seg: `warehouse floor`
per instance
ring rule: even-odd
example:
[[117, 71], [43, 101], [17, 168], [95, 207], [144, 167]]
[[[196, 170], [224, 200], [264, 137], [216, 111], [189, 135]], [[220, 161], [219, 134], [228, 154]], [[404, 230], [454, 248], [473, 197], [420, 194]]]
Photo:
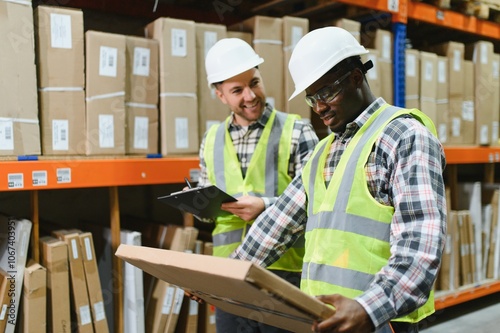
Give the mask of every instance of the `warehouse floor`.
[[420, 331], [422, 333], [468, 333], [472, 332], [477, 333], [491, 333], [500, 331], [500, 293], [496, 293], [482, 298], [442, 310], [438, 311], [424, 322]]

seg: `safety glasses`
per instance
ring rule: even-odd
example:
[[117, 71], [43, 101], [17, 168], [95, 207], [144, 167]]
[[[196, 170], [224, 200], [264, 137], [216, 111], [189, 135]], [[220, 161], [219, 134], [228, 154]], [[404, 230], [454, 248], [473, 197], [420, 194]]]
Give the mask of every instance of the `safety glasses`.
[[309, 106], [314, 108], [317, 104], [320, 101], [324, 103], [329, 103], [341, 92], [342, 88], [341, 84], [343, 80], [344, 80], [350, 75], [352, 71], [346, 73], [333, 83], [322, 88], [314, 95], [309, 95], [305, 97], [306, 102]]

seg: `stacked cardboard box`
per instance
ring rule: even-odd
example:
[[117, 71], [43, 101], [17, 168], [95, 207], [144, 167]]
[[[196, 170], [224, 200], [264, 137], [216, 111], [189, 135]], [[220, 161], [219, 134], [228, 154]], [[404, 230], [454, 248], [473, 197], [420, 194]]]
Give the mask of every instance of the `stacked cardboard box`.
[[413, 49], [406, 49], [405, 54], [406, 67], [405, 88], [405, 106], [410, 109], [413, 108], [420, 109], [420, 51]]
[[283, 69], [284, 77], [284, 87], [285, 91], [284, 102], [284, 107], [283, 111], [300, 115], [303, 120], [310, 122], [311, 114], [311, 110], [304, 100], [306, 95], [304, 91], [298, 95], [293, 99], [289, 101], [289, 98], [295, 90], [295, 86], [290, 74], [288, 67], [288, 64], [292, 53], [295, 46], [302, 37], [304, 35], [309, 31], [309, 20], [305, 18], [301, 18], [288, 16], [283, 16], [283, 39], [284, 45], [283, 49], [284, 57]]
[[85, 155], [85, 108], [84, 47], [83, 14], [82, 10], [45, 6], [38, 6], [35, 11], [36, 27], [36, 41], [38, 80], [42, 139], [42, 155]]
[[125, 151], [127, 155], [136, 154], [153, 154], [158, 153], [158, 100], [159, 96], [158, 91], [158, 61], [159, 63], [158, 41], [139, 37], [126, 36], [126, 79], [125, 102], [126, 125], [125, 142]]
[[393, 70], [392, 55], [393, 51], [392, 32], [380, 29], [376, 29], [374, 32], [361, 34], [361, 44], [368, 48], [373, 48], [379, 51], [379, 58], [378, 64], [380, 68], [380, 72], [385, 74], [380, 76], [380, 96], [384, 98], [389, 104], [393, 104]]
[[197, 73], [198, 83], [197, 87], [198, 99], [198, 120], [199, 138], [202, 139], [204, 134], [212, 125], [217, 124], [226, 119], [230, 112], [227, 106], [223, 105], [216, 95], [213, 87], [209, 87], [206, 79], [205, 58], [208, 51], [217, 41], [226, 37], [226, 29], [225, 25], [213, 24], [195, 23], [196, 47], [196, 53]]
[[493, 67], [493, 42], [479, 41], [475, 43], [466, 45], [465, 52], [465, 58], [473, 62], [474, 70], [474, 99], [475, 121], [475, 145], [489, 145], [494, 141], [498, 141], [498, 132], [497, 130], [494, 138], [492, 135], [492, 127], [498, 128], [498, 107], [495, 111], [493, 103], [494, 102]]
[[438, 133], [438, 138], [442, 144], [447, 144], [448, 140], [448, 131], [449, 105], [448, 94], [449, 88], [448, 73], [448, 57], [438, 56], [437, 59], [437, 82], [436, 105], [436, 121], [435, 125]]
[[465, 81], [471, 82], [471, 80], [464, 80], [465, 76], [464, 59], [464, 44], [456, 42], [447, 42], [433, 46], [431, 50], [441, 56], [447, 57], [448, 61], [447, 82], [448, 80], [448, 93], [449, 113], [447, 126], [448, 130], [447, 140], [445, 144], [453, 145], [454, 144], [470, 144], [474, 143], [474, 117], [469, 100], [465, 99]]
[[436, 125], [437, 123], [437, 106], [436, 102], [437, 96], [437, 55], [434, 53], [420, 51], [420, 87], [419, 91], [420, 103], [420, 110], [429, 116]]
[[146, 26], [146, 36], [159, 42], [160, 116], [160, 150], [162, 155], [190, 153], [197, 153], [199, 146], [197, 88], [195, 26], [194, 21], [166, 18], [160, 18]]
[[125, 36], [88, 30], [85, 34], [86, 52], [85, 50], [86, 63], [86, 155], [125, 155], [125, 59], [126, 41]]
[[31, 1], [18, 2], [2, 1], [0, 8], [0, 71], [1, 75], [0, 84], [0, 155], [37, 155], [41, 153], [40, 144], [40, 131], [39, 127], [37, 93], [34, 41], [33, 11]]
[[279, 18], [263, 16], [255, 16], [227, 28], [230, 30], [240, 31], [252, 33], [253, 37], [252, 45], [254, 49], [265, 61], [259, 67], [266, 89], [267, 102], [278, 110], [284, 110], [285, 103], [284, 76], [283, 39], [283, 19]]

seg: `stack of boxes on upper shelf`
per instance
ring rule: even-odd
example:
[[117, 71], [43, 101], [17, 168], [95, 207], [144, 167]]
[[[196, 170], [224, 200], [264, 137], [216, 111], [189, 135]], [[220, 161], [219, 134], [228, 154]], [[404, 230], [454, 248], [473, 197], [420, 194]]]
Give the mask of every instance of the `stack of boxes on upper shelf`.
[[[204, 59], [209, 48], [218, 40], [225, 37], [236, 37], [247, 40], [266, 61], [260, 66], [265, 83], [268, 102], [278, 110], [296, 113], [312, 122], [318, 136], [329, 133], [322, 123], [311, 117], [311, 111], [303, 101], [304, 93], [288, 102], [294, 87], [288, 69], [288, 62], [294, 46], [309, 29], [309, 20], [301, 18], [285, 16], [281, 18], [256, 16], [228, 27], [221, 24], [209, 24], [172, 18], [160, 18], [144, 26], [144, 37], [122, 35], [89, 30], [85, 32], [82, 10], [51, 6], [38, 6], [33, 17], [31, 4], [2, 1], [0, 28], [2, 67], [0, 86], [2, 105], [0, 109], [0, 155], [97, 155], [196, 154], [204, 132], [213, 124], [223, 121], [230, 111], [218, 101], [212, 88], [207, 86]], [[423, 50], [406, 49], [406, 107], [416, 107], [429, 114], [434, 121], [443, 144], [497, 145], [499, 117], [499, 55], [493, 53], [493, 44], [487, 40], [468, 45], [457, 42], [450, 42]], [[380, 28], [372, 29], [353, 20], [341, 19], [330, 23], [349, 30], [370, 52], [363, 58], [372, 60], [375, 67], [368, 72], [367, 79], [375, 95], [384, 97], [388, 103], [393, 103], [393, 44], [391, 32]]]
[[309, 119], [310, 111], [300, 98], [288, 103], [287, 98], [294, 88], [287, 69], [287, 63], [294, 45], [308, 30], [308, 19], [290, 17], [276, 18], [258, 16], [228, 29], [225, 25], [201, 23], [173, 18], [160, 18], [144, 26], [144, 37], [130, 36], [89, 30], [84, 32], [83, 12], [79, 9], [51, 6], [37, 6], [33, 16], [31, 4], [2, 2], [3, 19], [0, 23], [0, 38], [5, 39], [2, 49], [3, 69], [0, 84], [3, 104], [0, 108], [0, 156], [29, 155], [51, 155], [66, 156], [103, 155], [190, 154], [197, 153], [202, 136], [211, 125], [223, 121], [229, 114], [229, 110], [218, 101], [212, 88], [207, 86], [204, 65], [205, 54], [215, 42], [224, 37], [239, 37], [252, 44], [266, 61], [261, 67], [266, 82], [268, 102], [281, 111], [292, 111]]
[[500, 55], [494, 53], [493, 44], [488, 41], [479, 41], [469, 44], [451, 41], [441, 44], [432, 46], [425, 50], [406, 49], [406, 106], [419, 108], [433, 119], [437, 128], [440, 141], [445, 145], [466, 145], [499, 146], [499, 141], [500, 90], [499, 71]]

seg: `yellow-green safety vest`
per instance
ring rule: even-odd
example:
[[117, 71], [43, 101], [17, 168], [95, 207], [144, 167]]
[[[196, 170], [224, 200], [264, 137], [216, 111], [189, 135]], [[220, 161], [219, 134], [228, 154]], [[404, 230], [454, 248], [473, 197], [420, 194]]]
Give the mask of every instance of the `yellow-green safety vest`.
[[[210, 182], [236, 198], [246, 195], [261, 197], [278, 197], [292, 180], [288, 173], [292, 135], [295, 121], [301, 117], [273, 110], [253, 153], [244, 179], [242, 174], [236, 151], [227, 128], [231, 118], [227, 118], [225, 122], [211, 127], [207, 133], [205, 142], [204, 157]], [[241, 243], [253, 221], [247, 222], [237, 216], [227, 212], [216, 219], [213, 233], [213, 256], [228, 257]], [[302, 268], [302, 259], [304, 252], [304, 239], [300, 238], [281, 258], [268, 268], [270, 269], [300, 272]]]
[[[394, 207], [382, 205], [373, 198], [368, 189], [365, 168], [374, 144], [387, 124], [397, 117], [408, 114], [419, 120], [436, 136], [436, 129], [430, 118], [417, 109], [403, 109], [385, 104], [377, 110], [357, 132], [345, 150], [327, 188], [324, 181], [323, 170], [329, 150], [334, 138], [333, 134], [322, 140], [317, 146], [303, 170], [302, 177], [308, 200], [307, 214], [308, 218], [305, 235], [306, 248], [300, 289], [311, 295], [338, 294], [354, 299], [368, 289], [376, 273], [387, 264], [390, 256], [390, 226], [394, 211]], [[434, 297], [432, 292], [424, 305], [411, 313], [392, 320], [414, 323], [421, 320], [434, 312]]]

